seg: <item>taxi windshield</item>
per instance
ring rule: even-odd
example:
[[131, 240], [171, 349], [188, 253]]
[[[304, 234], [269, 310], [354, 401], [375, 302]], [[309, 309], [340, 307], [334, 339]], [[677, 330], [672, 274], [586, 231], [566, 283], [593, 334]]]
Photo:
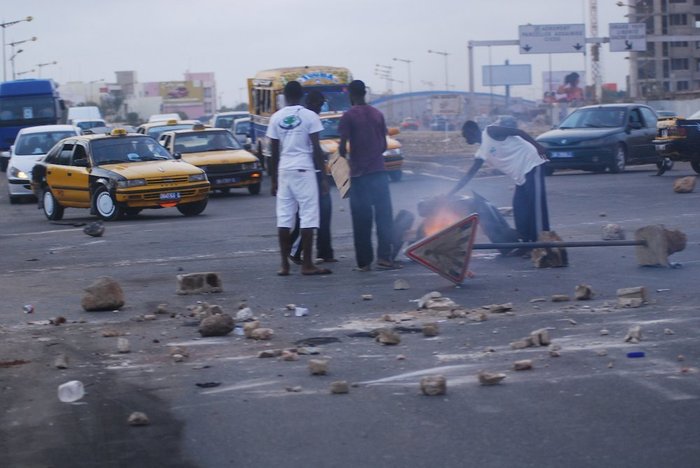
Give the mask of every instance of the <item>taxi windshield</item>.
[[172, 158], [165, 148], [164, 148], [151, 138], [143, 137], [116, 137], [95, 140], [91, 142], [91, 152], [94, 165], [117, 164], [136, 162], [160, 160], [167, 160]]
[[157, 140], [164, 132], [169, 131], [179, 130], [190, 129], [192, 128], [192, 124], [177, 124], [173, 125], [165, 125], [152, 127], [147, 130], [147, 135]]
[[240, 144], [229, 131], [220, 131], [213, 132], [210, 131], [206, 132], [197, 132], [177, 134], [175, 138], [174, 152], [178, 153], [192, 153], [214, 151], [243, 149]]

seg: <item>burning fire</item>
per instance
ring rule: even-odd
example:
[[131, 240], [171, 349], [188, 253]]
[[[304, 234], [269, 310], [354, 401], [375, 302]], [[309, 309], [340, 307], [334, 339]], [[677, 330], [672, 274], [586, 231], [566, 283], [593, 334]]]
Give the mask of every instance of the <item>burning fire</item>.
[[435, 212], [425, 219], [424, 224], [424, 229], [426, 236], [430, 236], [444, 229], [461, 220], [463, 216], [455, 212], [447, 206], [440, 206]]

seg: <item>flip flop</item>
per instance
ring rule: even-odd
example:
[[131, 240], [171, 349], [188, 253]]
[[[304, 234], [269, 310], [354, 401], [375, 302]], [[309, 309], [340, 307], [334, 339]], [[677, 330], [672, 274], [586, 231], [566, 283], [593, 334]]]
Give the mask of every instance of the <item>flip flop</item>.
[[321, 275], [325, 275], [332, 274], [332, 271], [328, 269], [323, 268], [319, 268], [310, 272], [302, 272], [302, 275], [310, 276]]

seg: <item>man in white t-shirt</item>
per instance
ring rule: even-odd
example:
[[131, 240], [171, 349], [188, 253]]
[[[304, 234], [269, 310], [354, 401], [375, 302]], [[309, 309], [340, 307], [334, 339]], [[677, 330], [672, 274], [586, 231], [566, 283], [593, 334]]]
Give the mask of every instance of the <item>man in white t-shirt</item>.
[[276, 207], [278, 233], [282, 263], [277, 275], [284, 276], [289, 275], [290, 266], [289, 261], [292, 245], [290, 233], [296, 222], [296, 214], [299, 212], [302, 250], [302, 262], [301, 271], [303, 275], [320, 275], [333, 273], [328, 269], [314, 267], [312, 252], [314, 230], [319, 227], [319, 190], [328, 190], [327, 178], [321, 178], [321, 188], [317, 179], [316, 173], [324, 169], [323, 154], [319, 141], [319, 134], [324, 129], [318, 115], [300, 104], [303, 94], [302, 85], [296, 81], [290, 81], [285, 85], [284, 96], [287, 105], [271, 116], [266, 135], [271, 139], [271, 151], [272, 155], [269, 168], [272, 182], [271, 194], [277, 198]]
[[481, 143], [472, 166], [467, 173], [447, 195], [453, 195], [471, 180], [485, 162], [509, 176], [516, 184], [513, 200], [513, 212], [516, 228], [523, 242], [537, 241], [538, 232], [550, 230], [545, 189], [543, 165], [546, 161], [546, 149], [525, 132], [517, 128], [517, 123], [513, 117], [506, 117], [489, 126], [482, 133], [475, 122], [467, 120], [462, 129], [462, 134], [469, 144]]

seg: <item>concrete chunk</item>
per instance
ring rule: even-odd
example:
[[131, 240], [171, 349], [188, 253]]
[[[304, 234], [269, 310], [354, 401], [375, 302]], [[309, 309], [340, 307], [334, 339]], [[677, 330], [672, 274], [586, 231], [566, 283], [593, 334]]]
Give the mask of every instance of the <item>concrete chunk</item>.
[[694, 191], [696, 183], [696, 176], [688, 176], [686, 177], [678, 178], [674, 181], [673, 188], [674, 193], [691, 193]]
[[197, 273], [181, 274], [176, 276], [177, 282], [177, 288], [176, 293], [182, 295], [208, 293], [218, 293], [223, 291], [222, 283], [218, 273], [208, 272]]
[[446, 394], [446, 378], [441, 375], [437, 375], [433, 376], [428, 376], [421, 378], [420, 385], [422, 393], [427, 396], [437, 396]]

